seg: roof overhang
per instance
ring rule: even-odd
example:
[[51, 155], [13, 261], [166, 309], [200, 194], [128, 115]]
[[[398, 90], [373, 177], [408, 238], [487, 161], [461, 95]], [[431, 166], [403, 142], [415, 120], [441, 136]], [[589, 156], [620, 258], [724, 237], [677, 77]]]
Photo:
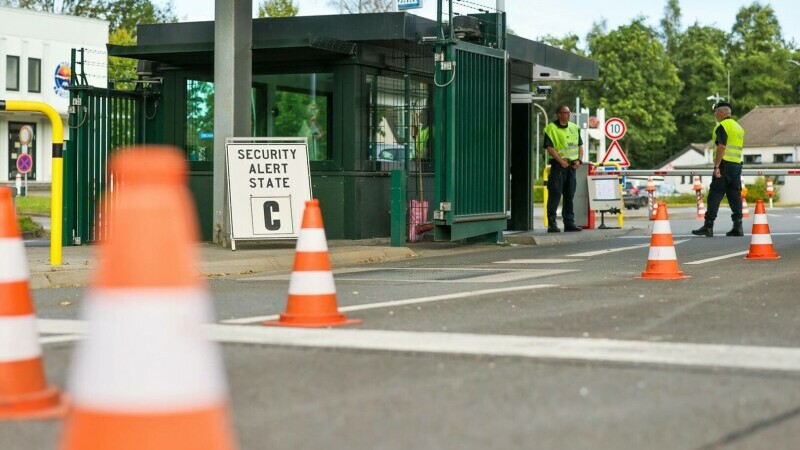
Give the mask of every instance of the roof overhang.
[[513, 35], [507, 35], [507, 42], [508, 51], [512, 60], [531, 64], [530, 80], [534, 82], [542, 81], [587, 80], [597, 80], [599, 76], [599, 66], [595, 60], [563, 50], [538, 42], [529, 40]]

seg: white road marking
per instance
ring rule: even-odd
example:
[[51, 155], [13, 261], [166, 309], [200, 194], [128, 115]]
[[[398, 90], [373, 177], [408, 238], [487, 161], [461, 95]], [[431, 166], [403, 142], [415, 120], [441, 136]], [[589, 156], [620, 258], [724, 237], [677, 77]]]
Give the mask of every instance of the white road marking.
[[75, 334], [68, 334], [62, 335], [40, 337], [38, 342], [42, 345], [56, 343], [70, 342], [79, 340], [83, 338], [83, 335]]
[[495, 264], [556, 264], [577, 262], [584, 261], [583, 259], [557, 259], [515, 259], [503, 261], [498, 261], [492, 262]]
[[[552, 276], [575, 271], [574, 269], [522, 269], [514, 268], [502, 269], [504, 273], [495, 273], [499, 269], [471, 268], [384, 268], [378, 269], [350, 268], [333, 271], [335, 279], [339, 281], [357, 281], [388, 282], [411, 281], [419, 283], [503, 283], [541, 277]], [[467, 273], [476, 274], [471, 276], [451, 279], [428, 279], [414, 275], [414, 272], [424, 273], [426, 277], [431, 273], [451, 273], [456, 272], [460, 275]], [[281, 274], [259, 277], [242, 278], [236, 281], [250, 282], [255, 281], [284, 281], [290, 279], [290, 274]], [[412, 273], [413, 280], [400, 280], [396, 278], [374, 276], [376, 271], [385, 272], [401, 272]], [[360, 274], [372, 272], [369, 276]], [[478, 275], [482, 272], [488, 273], [485, 275]]]
[[[582, 361], [736, 369], [763, 371], [800, 372], [800, 348], [633, 341], [625, 340], [470, 334], [456, 333], [393, 331], [351, 329], [304, 329], [212, 324], [207, 326], [208, 337], [219, 342], [301, 347], [355, 349], [368, 350], [485, 356], [498, 356], [550, 360]], [[39, 329], [48, 332], [68, 332], [76, 328], [72, 321], [39, 319]]]
[[745, 255], [750, 251], [745, 251], [724, 255], [695, 261], [683, 263], [689, 265], [695, 265], [702, 264], [735, 257]]
[[[601, 250], [567, 255], [565, 256], [572, 257], [590, 257], [602, 255], [615, 252], [638, 249], [646, 247], [650, 245], [650, 242], [645, 244], [638, 244], [633, 246], [625, 247], [620, 247]], [[676, 245], [687, 241], [684, 240], [673, 241], [673, 244]]]
[[[530, 285], [462, 292], [410, 299], [348, 306], [338, 308], [340, 312], [347, 312], [381, 308], [402, 306], [448, 300], [487, 295], [499, 293], [548, 288], [553, 287], [558, 287], [558, 285], [548, 284], [543, 284], [539, 285]], [[224, 320], [220, 323], [229, 324], [249, 324], [278, 319], [280, 315], [263, 316]]]

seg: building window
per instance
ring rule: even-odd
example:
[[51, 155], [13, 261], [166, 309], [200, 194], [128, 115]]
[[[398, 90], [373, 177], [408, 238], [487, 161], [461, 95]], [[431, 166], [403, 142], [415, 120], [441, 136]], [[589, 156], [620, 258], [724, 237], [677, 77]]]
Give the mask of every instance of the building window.
[[428, 84], [416, 81], [411, 81], [409, 94], [410, 104], [406, 106], [406, 92], [405, 81], [401, 76], [395, 77], [368, 75], [366, 81], [369, 92], [367, 146], [367, 160], [377, 162], [376, 169], [385, 170], [403, 169], [405, 165], [406, 153], [409, 159], [409, 168], [418, 165], [423, 172], [431, 170], [432, 142], [429, 130], [431, 124], [430, 103], [430, 90]]
[[14, 56], [6, 55], [6, 89], [10, 91], [19, 91], [20, 64], [19, 63], [20, 59], [18, 56]]
[[758, 154], [754, 154], [756, 155], [744, 155], [743, 158], [743, 162], [746, 164], [761, 164], [762, 162], [762, 155]]
[[37, 93], [41, 93], [41, 60], [36, 58], [28, 58], [28, 92]]
[[773, 157], [773, 162], [776, 163], [793, 163], [794, 161], [793, 154], [789, 153], [785, 154], [775, 154]]

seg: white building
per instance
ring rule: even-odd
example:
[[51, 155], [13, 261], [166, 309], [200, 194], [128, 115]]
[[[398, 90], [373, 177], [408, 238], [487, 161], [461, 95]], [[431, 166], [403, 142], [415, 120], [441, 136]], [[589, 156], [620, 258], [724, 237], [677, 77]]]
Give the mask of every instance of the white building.
[[[784, 106], [758, 106], [743, 116], [738, 121], [745, 131], [745, 143], [743, 151], [744, 169], [777, 169], [786, 168], [797, 169], [800, 165], [800, 105], [786, 105]], [[710, 141], [704, 144], [693, 144], [663, 163], [657, 170], [682, 169], [712, 169], [714, 153]], [[800, 203], [800, 176], [778, 176], [774, 181], [779, 193], [781, 202]], [[679, 192], [692, 192], [693, 181], [690, 177], [666, 176], [664, 182], [674, 184]], [[753, 176], [744, 176], [745, 184], [753, 184], [757, 177]], [[711, 181], [706, 179], [701, 179], [705, 191]]]
[[[73, 49], [84, 49], [84, 70], [89, 84], [98, 87], [107, 87], [107, 59], [105, 46], [108, 40], [108, 22], [94, 19], [0, 7], [0, 89], [0, 100], [36, 101], [44, 103], [54, 108], [62, 118], [65, 142], [68, 138], [68, 112], [69, 94], [65, 87], [69, 86], [71, 73], [71, 53]], [[28, 153], [33, 158], [33, 168], [28, 174], [29, 184], [48, 184], [51, 180], [52, 127], [48, 117], [36, 112], [0, 111], [0, 184], [14, 183], [17, 172], [16, 162], [19, 154]], [[21, 137], [24, 142], [31, 132], [30, 144], [22, 146]]]

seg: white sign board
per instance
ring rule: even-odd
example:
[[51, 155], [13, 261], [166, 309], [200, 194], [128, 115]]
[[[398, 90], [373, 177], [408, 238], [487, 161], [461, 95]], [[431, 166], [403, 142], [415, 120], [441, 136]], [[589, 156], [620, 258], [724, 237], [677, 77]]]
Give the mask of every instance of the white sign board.
[[235, 251], [235, 240], [250, 239], [277, 239], [298, 238], [305, 202], [311, 199], [310, 174], [306, 138], [232, 138], [226, 140], [226, 155], [229, 192], [232, 247]]
[[402, 10], [418, 8], [422, 8], [422, 0], [397, 0], [397, 9]]

